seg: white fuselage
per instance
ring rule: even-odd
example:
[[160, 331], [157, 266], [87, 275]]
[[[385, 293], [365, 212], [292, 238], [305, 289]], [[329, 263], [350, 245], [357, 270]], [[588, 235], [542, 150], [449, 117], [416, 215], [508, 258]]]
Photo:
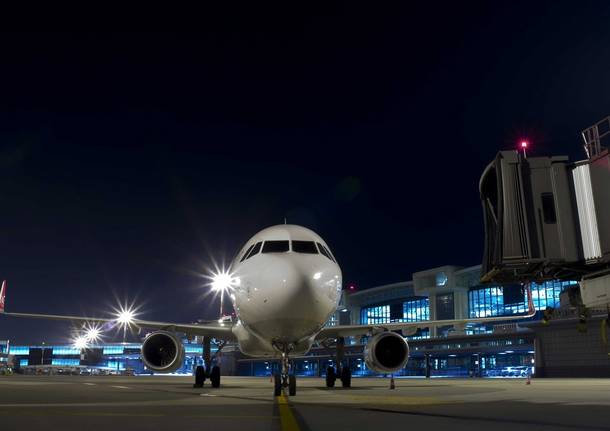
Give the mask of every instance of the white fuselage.
[[302, 354], [309, 350], [317, 334], [337, 308], [342, 286], [342, 273], [323, 239], [309, 229], [294, 225], [278, 225], [263, 230], [249, 240], [231, 265], [231, 272], [235, 282], [231, 296], [238, 320], [234, 330], [241, 351], [247, 355], [269, 357], [278, 355], [280, 348], [287, 347], [291, 354]]

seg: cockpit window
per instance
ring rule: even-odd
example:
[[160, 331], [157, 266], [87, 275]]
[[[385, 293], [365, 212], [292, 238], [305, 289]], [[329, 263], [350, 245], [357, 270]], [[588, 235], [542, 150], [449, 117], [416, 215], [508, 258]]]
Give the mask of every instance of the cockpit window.
[[289, 240], [272, 240], [270, 241], [265, 241], [262, 249], [262, 253], [278, 253], [285, 252], [289, 251]]
[[316, 243], [319, 249], [321, 254], [322, 254], [329, 259], [334, 262], [336, 262], [330, 253], [330, 251], [323, 245], [319, 243]]
[[243, 262], [247, 257], [252, 249], [255, 245], [256, 244], [252, 244], [244, 253], [240, 261], [241, 262]]
[[258, 254], [261, 249], [262, 242], [257, 242], [259, 243], [256, 243], [248, 255], [246, 259], [248, 259], [253, 256], [257, 254]]
[[318, 251], [313, 241], [309, 241], [293, 240], [292, 243], [292, 251], [299, 253], [316, 254], [318, 254]]

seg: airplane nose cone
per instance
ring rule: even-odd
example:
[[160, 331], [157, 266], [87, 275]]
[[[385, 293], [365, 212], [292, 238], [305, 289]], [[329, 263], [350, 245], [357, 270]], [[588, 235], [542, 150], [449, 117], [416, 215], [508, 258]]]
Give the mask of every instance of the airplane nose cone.
[[269, 270], [264, 272], [262, 278], [262, 284], [266, 292], [269, 292], [267, 300], [273, 307], [278, 315], [286, 315], [291, 314], [296, 310], [295, 303], [299, 303], [303, 306], [308, 307], [312, 307], [316, 302], [314, 293], [308, 276], [297, 263], [283, 259], [273, 265]]
[[317, 331], [335, 309], [340, 291], [340, 275], [328, 268], [323, 267], [318, 263], [295, 259], [289, 259], [287, 255], [275, 259], [261, 272], [256, 295], [252, 296], [251, 301], [256, 302], [255, 307], [258, 311], [256, 318], [257, 326], [267, 334], [274, 333], [274, 338], [291, 341], [308, 336]]

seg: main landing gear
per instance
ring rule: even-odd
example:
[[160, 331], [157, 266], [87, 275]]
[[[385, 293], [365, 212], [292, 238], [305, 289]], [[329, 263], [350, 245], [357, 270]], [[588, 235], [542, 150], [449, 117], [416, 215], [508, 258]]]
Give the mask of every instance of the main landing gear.
[[[336, 340], [336, 362], [338, 366], [338, 373], [332, 365], [327, 368], [326, 379], [326, 386], [329, 388], [333, 388], [338, 377], [341, 381], [343, 389], [351, 387], [351, 380], [352, 376], [350, 366], [343, 366], [344, 359], [345, 337], [338, 337]], [[329, 351], [329, 352], [332, 357], [332, 352], [330, 348], [331, 347], [327, 340], [321, 344]]]
[[210, 374], [206, 373], [204, 366], [197, 366], [195, 373], [195, 382], [193, 386], [195, 388], [199, 388], [203, 387], [205, 382], [206, 378], [209, 378], [213, 388], [219, 388], [220, 386], [221, 375], [220, 374], [220, 367], [216, 365], [211, 368]]
[[[205, 367], [200, 365], [195, 368], [195, 382], [193, 386], [195, 388], [202, 388], [205, 382], [206, 378], [209, 378], [213, 388], [219, 388], [221, 377], [219, 365], [213, 365], [208, 373]], [[203, 337], [203, 349], [204, 363], [208, 366], [214, 361], [218, 364], [221, 352], [226, 343], [225, 341], [218, 342], [216, 354], [213, 358], [211, 355], [211, 343], [212, 339], [209, 337]]]
[[326, 387], [331, 388], [335, 387], [335, 383], [338, 377], [341, 381], [342, 387], [347, 388], [351, 387], [351, 379], [352, 377], [350, 368], [346, 366], [340, 368], [340, 372], [338, 373], [336, 372], [334, 367], [330, 366], [327, 368], [326, 379]]

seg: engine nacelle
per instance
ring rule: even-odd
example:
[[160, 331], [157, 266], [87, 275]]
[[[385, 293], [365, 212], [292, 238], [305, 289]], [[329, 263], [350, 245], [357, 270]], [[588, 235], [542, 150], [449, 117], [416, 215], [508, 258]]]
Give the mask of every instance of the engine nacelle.
[[142, 345], [141, 350], [142, 359], [146, 367], [156, 372], [166, 373], [170, 373], [175, 371], [182, 366], [185, 355], [185, 350], [182, 341], [173, 333], [165, 331], [156, 331], [147, 336]]
[[375, 335], [369, 339], [364, 351], [364, 356], [367, 367], [379, 373], [392, 373], [400, 370], [406, 365], [409, 355], [409, 349], [407, 341], [400, 335], [394, 332], [383, 332]]

